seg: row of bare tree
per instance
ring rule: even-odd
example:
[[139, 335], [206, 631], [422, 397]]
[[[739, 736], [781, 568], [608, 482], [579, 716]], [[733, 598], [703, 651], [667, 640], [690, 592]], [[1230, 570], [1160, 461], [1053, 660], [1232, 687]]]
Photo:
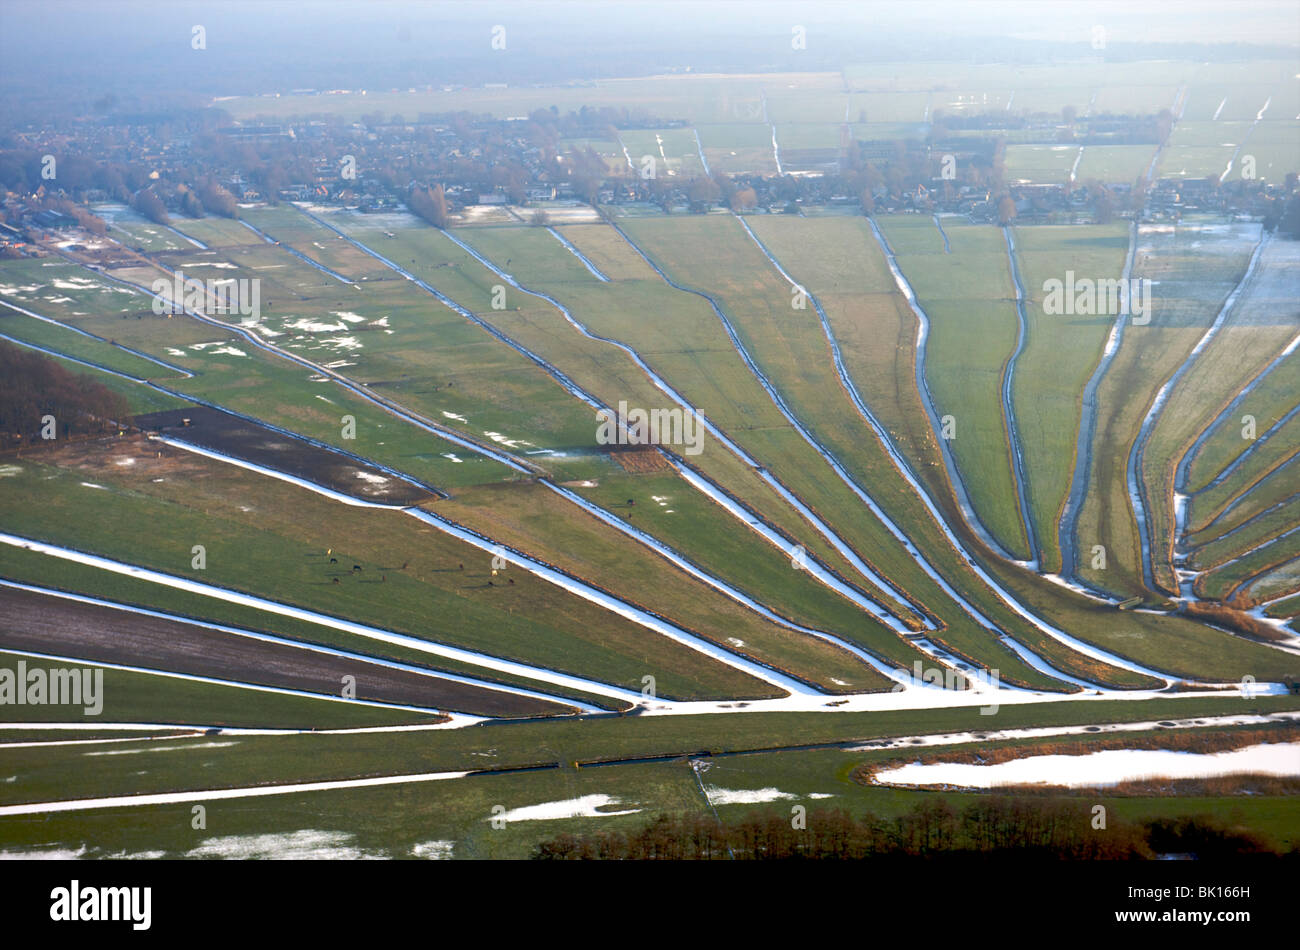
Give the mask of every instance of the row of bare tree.
[[813, 859], [851, 860], [878, 857], [1016, 856], [1058, 860], [1150, 859], [1167, 853], [1191, 853], [1203, 858], [1267, 852], [1265, 844], [1249, 834], [1225, 828], [1205, 817], [1160, 819], [1140, 825], [1112, 817], [1099, 828], [1091, 800], [1068, 801], [982, 797], [958, 810], [941, 798], [926, 799], [906, 814], [884, 817], [869, 812], [858, 818], [841, 809], [818, 810], [801, 816], [773, 811], [722, 822], [706, 815], [661, 815], [637, 832], [602, 831], [584, 835], [563, 834], [538, 844], [532, 857], [547, 860], [758, 860]]
[[[48, 357], [0, 341], [0, 434], [6, 446], [19, 442], [37, 441], [52, 431], [58, 438], [112, 431], [117, 422], [126, 420], [131, 413], [124, 397], [86, 375], [71, 372]], [[53, 417], [55, 429], [51, 430], [48, 417]]]

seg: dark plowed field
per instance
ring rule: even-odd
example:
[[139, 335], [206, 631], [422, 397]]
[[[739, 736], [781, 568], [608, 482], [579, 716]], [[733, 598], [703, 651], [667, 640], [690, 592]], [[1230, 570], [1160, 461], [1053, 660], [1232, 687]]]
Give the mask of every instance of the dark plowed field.
[[136, 416], [135, 424], [144, 429], [304, 479], [347, 495], [373, 502], [408, 506], [435, 499], [438, 493], [344, 455], [216, 409], [198, 406]]
[[486, 688], [317, 652], [309, 648], [263, 642], [199, 626], [0, 586], [0, 649], [24, 650], [78, 658], [89, 663], [112, 663], [339, 696], [344, 675], [354, 676], [357, 698], [487, 716], [512, 718], [564, 714], [573, 710], [556, 704]]

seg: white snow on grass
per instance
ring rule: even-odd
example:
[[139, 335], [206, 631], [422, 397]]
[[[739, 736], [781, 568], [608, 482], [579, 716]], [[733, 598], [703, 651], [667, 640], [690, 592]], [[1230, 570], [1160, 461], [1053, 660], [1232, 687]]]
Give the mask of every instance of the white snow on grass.
[[245, 357], [247, 354], [243, 351], [233, 346], [224, 346], [212, 351], [215, 354], [219, 354]]
[[493, 441], [512, 449], [521, 446], [529, 446], [533, 444], [523, 440], [509, 438], [502, 433], [490, 431], [484, 431], [483, 434]]
[[443, 410], [442, 415], [447, 418], [464, 423], [468, 422], [467, 417]]
[[423, 842], [414, 845], [411, 852], [414, 857], [432, 860], [447, 860], [452, 859], [455, 841], [434, 840], [433, 841]]
[[286, 321], [283, 325], [285, 329], [299, 329], [310, 333], [325, 332], [337, 332], [347, 329], [347, 323], [341, 322], [336, 324], [318, 322], [305, 317], [292, 321]]
[[1300, 776], [1300, 742], [1256, 745], [1219, 753], [1196, 753], [1168, 750], [1104, 750], [1083, 755], [1030, 756], [990, 765], [963, 763], [913, 763], [876, 773], [876, 782], [892, 785], [945, 785], [970, 788], [990, 788], [1011, 785], [1043, 785], [1072, 787], [1105, 787], [1128, 781], [1151, 779], [1199, 779], [1235, 775]]
[[354, 336], [345, 336], [326, 339], [321, 342], [325, 345], [330, 346], [336, 349], [350, 350], [363, 348], [363, 346]]
[[750, 804], [767, 803], [782, 800], [795, 800], [798, 796], [781, 791], [773, 786], [759, 789], [727, 789], [711, 785], [704, 788], [711, 805]]
[[381, 485], [387, 485], [389, 481], [387, 477], [375, 475], [364, 471], [357, 471], [355, 474], [357, 479], [363, 480], [370, 484]]
[[166, 857], [166, 852], [159, 850], [148, 850], [150, 851], [132, 852], [118, 852], [110, 854], [104, 854], [103, 858], [109, 860], [158, 860]]
[[14, 464], [7, 464], [3, 465], [0, 465], [0, 477], [12, 477], [17, 475], [22, 472], [22, 467]]
[[[616, 811], [602, 811], [598, 809], [622, 804], [621, 800], [616, 797], [603, 794], [590, 794], [577, 798], [560, 801], [549, 802], [513, 809], [495, 817], [508, 822], [517, 821], [553, 820], [586, 817], [604, 817], [633, 814], [640, 812], [641, 808], [635, 808]], [[483, 820], [491, 821], [492, 817]]]
[[363, 323], [367, 319], [353, 312], [345, 311], [335, 311], [330, 313], [349, 323]]
[[108, 490], [107, 487], [99, 484], [84, 481], [79, 484], [85, 487], [102, 490]]
[[84, 845], [76, 849], [57, 849], [22, 851], [0, 851], [0, 861], [7, 860], [73, 860], [83, 858], [86, 854], [87, 849]]
[[215, 741], [202, 743], [173, 745], [152, 746], [130, 749], [98, 751], [86, 752], [82, 754], [89, 757], [100, 756], [131, 755], [147, 752], [215, 748], [223, 748], [239, 744], [238, 741]]
[[91, 279], [82, 277], [70, 277], [68, 278], [54, 278], [52, 281], [52, 286], [58, 289], [67, 290], [82, 290], [100, 288], [104, 285]]
[[350, 844], [354, 836], [348, 833], [312, 830], [308, 829], [284, 834], [234, 835], [207, 839], [185, 854], [186, 858], [313, 860], [355, 860], [367, 857], [366, 853]]

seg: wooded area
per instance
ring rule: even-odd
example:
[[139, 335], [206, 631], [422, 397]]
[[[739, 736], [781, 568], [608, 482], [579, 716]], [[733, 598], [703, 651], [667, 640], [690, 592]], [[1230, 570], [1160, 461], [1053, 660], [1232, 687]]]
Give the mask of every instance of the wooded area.
[[49, 358], [0, 341], [0, 433], [7, 447], [19, 442], [39, 441], [48, 423], [47, 416], [53, 416], [59, 438], [110, 431], [131, 413], [125, 398], [85, 374], [73, 373]]

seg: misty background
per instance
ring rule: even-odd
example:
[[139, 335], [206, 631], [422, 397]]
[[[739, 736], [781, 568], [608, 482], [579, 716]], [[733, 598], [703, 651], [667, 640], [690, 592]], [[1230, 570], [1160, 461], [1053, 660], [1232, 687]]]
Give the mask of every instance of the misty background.
[[[144, 112], [200, 107], [216, 96], [284, 92], [300, 88], [391, 89], [430, 84], [547, 84], [664, 73], [827, 71], [855, 63], [945, 61], [1038, 63], [1104, 57], [1113, 61], [1172, 58], [1230, 61], [1293, 55], [1300, 42], [1300, 5], [1290, 0], [1259, 2], [1086, 2], [951, 0], [947, 2], [598, 2], [476, 3], [444, 2], [256, 2], [86, 2], [82, 0], [8, 0], [0, 6], [0, 112], [10, 128], [86, 112], [110, 93], [117, 111]], [[191, 49], [192, 28], [200, 24], [206, 32], [206, 50]], [[1106, 49], [1100, 55], [1091, 45], [1094, 26], [1106, 29]], [[806, 49], [792, 49], [792, 30], [798, 25], [806, 31]], [[505, 27], [506, 50], [490, 46], [495, 25]]]

